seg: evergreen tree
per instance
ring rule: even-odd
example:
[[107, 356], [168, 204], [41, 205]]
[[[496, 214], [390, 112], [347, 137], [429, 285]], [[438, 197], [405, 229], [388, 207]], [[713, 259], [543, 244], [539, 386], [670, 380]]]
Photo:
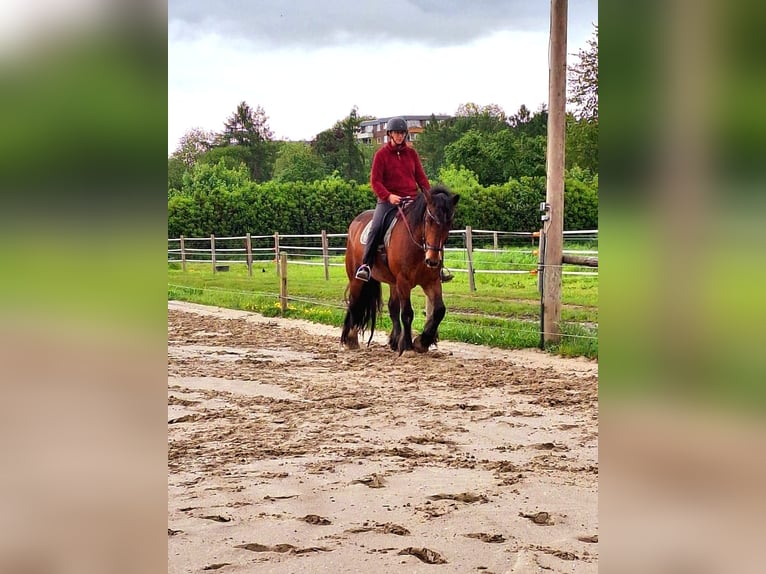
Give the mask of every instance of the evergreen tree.
[[364, 156], [357, 141], [356, 135], [363, 120], [359, 116], [355, 105], [348, 117], [335, 123], [333, 127], [318, 134], [312, 142], [312, 148], [318, 156], [322, 158], [325, 168], [325, 173], [330, 174], [337, 172], [343, 179], [364, 182], [370, 177], [365, 167]]
[[276, 149], [272, 142], [273, 134], [268, 125], [268, 117], [259, 105], [254, 111], [246, 102], [242, 101], [234, 112], [224, 123], [224, 129], [220, 137], [219, 144], [223, 146], [238, 146], [245, 150], [245, 162], [249, 169], [253, 180], [258, 182], [270, 179], [272, 174], [276, 153]]

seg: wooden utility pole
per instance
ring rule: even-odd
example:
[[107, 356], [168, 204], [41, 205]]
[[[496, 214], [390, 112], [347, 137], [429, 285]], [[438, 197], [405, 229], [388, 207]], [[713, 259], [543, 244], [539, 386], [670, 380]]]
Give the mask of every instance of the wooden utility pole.
[[543, 282], [543, 336], [545, 342], [558, 342], [560, 338], [561, 298], [562, 276], [564, 188], [565, 146], [566, 81], [567, 17], [567, 0], [551, 0], [549, 55], [549, 93], [547, 143], [547, 174], [546, 197], [547, 208], [543, 216], [549, 218], [542, 223], [545, 235], [545, 253], [540, 255], [545, 264]]

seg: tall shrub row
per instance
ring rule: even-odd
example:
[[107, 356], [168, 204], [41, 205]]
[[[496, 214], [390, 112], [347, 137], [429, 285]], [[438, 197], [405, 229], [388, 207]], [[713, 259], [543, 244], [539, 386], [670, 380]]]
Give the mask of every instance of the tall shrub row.
[[[439, 180], [446, 184], [452, 191], [461, 195], [456, 215], [455, 228], [470, 226], [475, 229], [506, 231], [536, 231], [541, 227], [539, 205], [546, 199], [546, 180], [544, 176], [529, 177], [523, 176], [500, 185], [482, 186], [474, 174], [469, 169], [450, 167], [439, 170]], [[574, 167], [565, 174], [565, 190], [564, 230], [598, 229], [598, 176], [592, 176], [589, 171]]]
[[[282, 234], [314, 234], [324, 230], [330, 233], [344, 233], [352, 219], [360, 212], [375, 207], [375, 198], [369, 184], [359, 184], [338, 178], [329, 178], [312, 182], [253, 182], [244, 168], [230, 169], [222, 162], [216, 165], [200, 164], [184, 177], [182, 188], [168, 199], [168, 237], [203, 237], [212, 234], [219, 236], [268, 235], [278, 232]], [[454, 228], [463, 228], [469, 225], [473, 228], [504, 231], [534, 231], [540, 227], [539, 203], [545, 200], [545, 177], [523, 177], [501, 185], [481, 186], [471, 171], [452, 168], [440, 171], [439, 180], [460, 196]], [[572, 170], [566, 175], [564, 229], [592, 229], [598, 226], [598, 181], [585, 170]]]

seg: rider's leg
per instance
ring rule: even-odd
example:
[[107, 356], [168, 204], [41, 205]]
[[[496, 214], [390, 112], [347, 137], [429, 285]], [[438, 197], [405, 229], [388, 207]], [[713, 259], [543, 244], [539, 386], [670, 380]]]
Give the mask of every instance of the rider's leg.
[[383, 201], [378, 200], [373, 217], [370, 231], [364, 253], [362, 263], [357, 270], [356, 277], [365, 281], [369, 280], [377, 252], [377, 248], [381, 239], [382, 233], [382, 224], [386, 215], [391, 209], [395, 209], [395, 206]]

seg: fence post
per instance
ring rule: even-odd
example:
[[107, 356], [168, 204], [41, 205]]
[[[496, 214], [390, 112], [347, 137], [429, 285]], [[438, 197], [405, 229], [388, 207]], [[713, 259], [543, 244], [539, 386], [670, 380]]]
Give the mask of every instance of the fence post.
[[322, 239], [321, 237], [324, 266], [325, 277], [326, 281], [329, 281], [329, 251], [328, 240], [326, 230], [321, 230]]
[[211, 245], [211, 254], [212, 268], [214, 275], [216, 271], [216, 266], [215, 245], [215, 237], [212, 233], [210, 237]]
[[473, 252], [472, 239], [472, 231], [470, 226], [466, 226], [466, 231], [465, 240], [467, 256], [469, 287], [471, 292], [476, 290], [475, 284], [473, 262], [473, 258], [472, 250]]
[[276, 271], [278, 275], [280, 274], [279, 253], [279, 233], [275, 231], [274, 236], [274, 250], [275, 256], [274, 260], [276, 264]]
[[251, 236], [249, 232], [248, 232], [245, 239], [246, 249], [246, 256], [248, 272], [249, 276], [252, 277], [252, 255]]
[[497, 258], [498, 254], [498, 235], [497, 231], [493, 231], [493, 245], [495, 258]]
[[284, 317], [287, 307], [287, 253], [281, 253], [279, 258], [280, 264], [279, 263], [281, 281], [280, 282], [280, 294], [281, 316]]
[[[538, 247], [538, 274], [537, 278], [538, 284], [538, 290], [540, 294], [540, 330], [539, 349], [545, 350], [545, 324], [544, 320], [545, 314], [545, 291], [544, 287], [545, 265], [545, 254], [546, 240], [545, 231], [543, 227], [537, 234], [539, 238]], [[534, 233], [533, 238], [534, 241]]]
[[184, 236], [182, 234], [180, 238], [181, 264], [182, 262], [182, 271], [186, 272], [186, 257], [184, 240]]

